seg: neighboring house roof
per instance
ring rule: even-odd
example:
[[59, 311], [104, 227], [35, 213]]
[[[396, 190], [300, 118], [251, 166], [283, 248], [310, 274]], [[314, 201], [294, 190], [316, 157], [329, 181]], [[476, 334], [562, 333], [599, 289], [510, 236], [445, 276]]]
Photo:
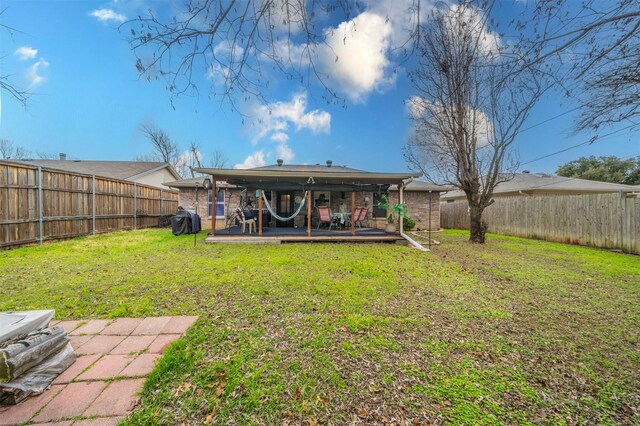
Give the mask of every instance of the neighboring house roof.
[[23, 160], [11, 160], [16, 162], [77, 173], [100, 176], [123, 180], [134, 180], [166, 167], [172, 175], [178, 180], [180, 177], [170, 164], [161, 162], [129, 161], [103, 161], [81, 160], [70, 160], [27, 159]]
[[[637, 186], [612, 183], [557, 176], [548, 174], [538, 173], [517, 173], [512, 180], [498, 184], [494, 191], [494, 195], [517, 193], [549, 192], [568, 193], [609, 193], [622, 191], [625, 192], [638, 192], [640, 188]], [[440, 197], [444, 200], [451, 199], [465, 198], [465, 194], [459, 190], [455, 190], [447, 193]]]

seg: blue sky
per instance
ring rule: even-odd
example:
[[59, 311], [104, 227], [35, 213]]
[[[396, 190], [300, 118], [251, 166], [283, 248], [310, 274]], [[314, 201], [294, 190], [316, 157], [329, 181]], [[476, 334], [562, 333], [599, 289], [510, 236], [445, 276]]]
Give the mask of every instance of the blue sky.
[[[229, 165], [271, 163], [283, 156], [291, 163], [321, 163], [330, 158], [335, 163], [368, 170], [389, 171], [407, 170], [401, 152], [411, 127], [403, 101], [413, 94], [405, 72], [410, 63], [393, 74], [394, 56], [374, 48], [372, 55], [366, 56], [368, 45], [360, 48], [350, 64], [347, 60], [333, 76], [338, 91], [347, 98], [346, 107], [324, 103], [318, 86], [303, 86], [282, 79], [269, 94], [273, 110], [283, 112], [278, 116], [259, 121], [265, 109], [257, 103], [246, 106], [250, 117], [244, 120], [229, 108], [205, 96], [211, 82], [204, 68], [196, 81], [201, 89], [199, 97], [181, 97], [174, 101], [174, 110], [164, 82], [141, 79], [135, 69], [135, 57], [122, 33], [117, 30], [118, 21], [144, 10], [144, 1], [4, 1], [1, 22], [21, 31], [0, 34], [1, 74], [11, 74], [14, 82], [23, 87], [32, 87], [33, 92], [26, 109], [2, 92], [0, 138], [7, 139], [34, 152], [64, 153], [76, 159], [131, 160], [151, 150], [138, 128], [143, 123], [155, 123], [163, 128], [186, 149], [190, 140], [199, 142], [205, 162], [217, 148], [229, 157]], [[523, 163], [588, 140], [592, 134], [571, 134], [572, 112], [522, 133], [516, 145]], [[640, 154], [640, 135], [622, 131], [601, 141], [521, 166], [533, 172], [552, 172], [561, 164], [584, 155], [614, 155], [625, 157]], [[534, 110], [527, 126], [531, 126], [575, 108], [570, 101], [552, 92]], [[361, 18], [360, 29], [369, 23], [373, 28], [358, 42], [372, 44], [383, 43], [381, 31], [375, 31], [375, 12], [394, 3], [389, 0], [375, 0]], [[521, 5], [509, 3], [505, 8], [514, 14]], [[146, 4], [167, 8], [167, 1]]]

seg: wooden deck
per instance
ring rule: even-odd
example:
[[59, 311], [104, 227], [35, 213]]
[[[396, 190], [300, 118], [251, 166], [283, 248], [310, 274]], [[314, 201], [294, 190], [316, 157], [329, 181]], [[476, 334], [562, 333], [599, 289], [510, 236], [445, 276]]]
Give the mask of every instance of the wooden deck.
[[224, 243], [231, 244], [235, 243], [262, 244], [305, 243], [313, 242], [332, 243], [346, 242], [355, 243], [402, 243], [407, 241], [398, 233], [388, 233], [383, 230], [370, 228], [356, 230], [356, 235], [352, 235], [349, 230], [312, 230], [311, 237], [307, 235], [306, 229], [300, 228], [264, 228], [262, 237], [255, 233], [241, 233], [239, 227], [232, 227], [225, 229], [216, 231], [214, 236], [210, 236], [206, 238], [205, 242], [210, 243]]

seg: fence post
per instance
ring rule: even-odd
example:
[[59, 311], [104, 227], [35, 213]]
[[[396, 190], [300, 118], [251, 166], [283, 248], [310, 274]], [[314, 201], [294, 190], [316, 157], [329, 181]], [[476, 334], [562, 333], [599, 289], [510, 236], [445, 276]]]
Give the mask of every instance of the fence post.
[[95, 180], [95, 175], [92, 175], [92, 232], [94, 236], [96, 233], [96, 201]]
[[42, 167], [38, 165], [37, 171], [38, 169], [38, 218], [39, 240], [39, 245], [43, 244], [43, 200], [42, 187], [43, 183], [42, 178]]
[[163, 214], [163, 191], [164, 190], [160, 189], [160, 212], [159, 210], [160, 215], [160, 219], [162, 218]]
[[625, 239], [625, 230], [626, 208], [626, 204], [625, 195], [624, 191], [620, 190], [620, 197], [621, 207], [620, 211], [621, 219], [620, 217], [621, 239], [621, 249], [626, 252]]
[[137, 183], [134, 182], [134, 204], [133, 221], [134, 221], [133, 225], [134, 229], [137, 229]]

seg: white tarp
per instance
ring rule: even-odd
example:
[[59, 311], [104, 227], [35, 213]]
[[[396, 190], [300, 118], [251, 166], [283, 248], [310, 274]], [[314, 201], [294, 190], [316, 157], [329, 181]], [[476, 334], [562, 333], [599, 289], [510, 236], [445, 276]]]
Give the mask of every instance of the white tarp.
[[0, 312], [0, 344], [13, 337], [20, 335], [27, 334], [38, 329], [44, 328], [48, 326], [49, 322], [54, 318], [55, 310], [40, 310], [36, 311]]

